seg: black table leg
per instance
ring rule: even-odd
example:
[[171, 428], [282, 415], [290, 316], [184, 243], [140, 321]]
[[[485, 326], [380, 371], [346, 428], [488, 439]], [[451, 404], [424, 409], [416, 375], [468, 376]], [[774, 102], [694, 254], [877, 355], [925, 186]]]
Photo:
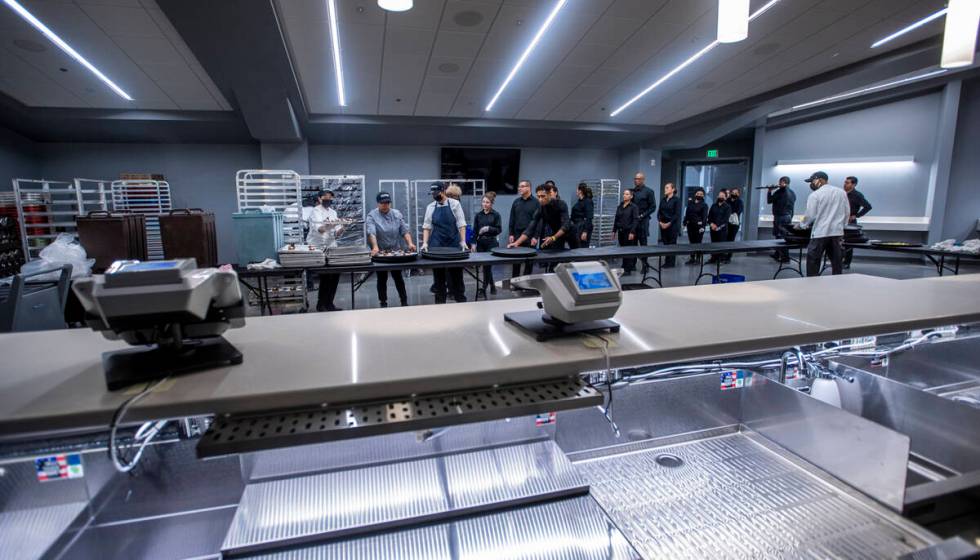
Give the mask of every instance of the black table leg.
[[955, 266], [954, 275], [958, 275], [959, 274], [960, 262], [960, 256], [956, 254], [955, 261]]
[[[721, 259], [717, 259], [713, 262], [716, 266], [716, 270], [714, 275], [710, 273], [704, 273], [704, 264], [702, 258], [700, 273], [695, 282], [695, 285], [698, 285], [701, 279], [706, 276], [714, 278], [720, 276]], [[714, 253], [711, 258], [715, 258]]]
[[655, 277], [649, 274], [653, 267], [648, 265], [643, 268], [643, 276], [641, 280], [641, 284], [645, 284], [648, 279], [657, 283], [659, 287], [663, 287], [662, 278], [662, 271], [663, 265], [662, 256], [658, 256], [658, 264], [656, 268], [656, 275]]

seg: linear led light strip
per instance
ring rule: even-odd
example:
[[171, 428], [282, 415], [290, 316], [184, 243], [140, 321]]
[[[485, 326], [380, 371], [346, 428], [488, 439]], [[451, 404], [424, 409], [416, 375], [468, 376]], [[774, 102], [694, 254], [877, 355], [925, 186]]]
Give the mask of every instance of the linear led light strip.
[[341, 60], [339, 36], [335, 0], [327, 0], [328, 8], [329, 28], [332, 46], [334, 67], [338, 93], [338, 97], [339, 105], [343, 107], [347, 105], [345, 96], [343, 74]]
[[894, 86], [931, 77], [947, 72], [946, 68], [891, 82], [840, 94], [833, 96], [802, 104], [793, 106], [791, 110], [795, 110], [842, 99]]
[[543, 35], [550, 26], [560, 10], [567, 2], [567, 0], [559, 0], [554, 7], [542, 26], [535, 35], [532, 40], [508, 75], [486, 107], [485, 111], [489, 112], [504, 91], [520, 69]]
[[944, 8], [904, 28], [872, 44], [870, 48], [876, 48], [888, 42], [943, 16], [947, 13], [948, 9]]
[[[628, 101], [611, 113], [610, 116], [614, 117], [662, 84], [678, 73], [721, 44], [719, 41], [715, 40], [673, 69]], [[748, 17], [750, 22], [760, 16], [780, 1], [778, 0], [771, 0]]]
[[116, 93], [121, 97], [128, 101], [134, 100], [127, 93], [104, 74], [49, 28], [15, 0], [3, 0], [5, 4], [17, 13], [20, 17], [26, 21], [72, 58], [87, 69]]

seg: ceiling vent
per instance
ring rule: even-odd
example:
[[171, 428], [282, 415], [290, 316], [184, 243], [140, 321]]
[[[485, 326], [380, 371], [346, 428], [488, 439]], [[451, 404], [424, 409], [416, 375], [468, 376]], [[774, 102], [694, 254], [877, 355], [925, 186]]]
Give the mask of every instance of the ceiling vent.
[[479, 25], [484, 20], [484, 16], [480, 13], [475, 11], [464, 11], [458, 13], [453, 17], [453, 21], [458, 25], [462, 27], [474, 27]]

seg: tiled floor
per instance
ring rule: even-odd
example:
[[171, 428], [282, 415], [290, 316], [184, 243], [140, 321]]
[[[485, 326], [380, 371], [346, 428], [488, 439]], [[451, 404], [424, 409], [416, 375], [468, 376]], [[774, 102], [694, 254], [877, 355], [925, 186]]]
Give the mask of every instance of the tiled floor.
[[[879, 258], [865, 258], [855, 257], [851, 269], [845, 272], [866, 274], [897, 279], [907, 279], [937, 276], [935, 266], [914, 261]], [[722, 273], [742, 275], [749, 281], [770, 280], [778, 267], [777, 263], [765, 254], [746, 255], [735, 255], [731, 263], [722, 267]], [[429, 291], [432, 281], [431, 274], [406, 277], [409, 305], [432, 304], [433, 296]], [[676, 268], [664, 269], [662, 277], [665, 287], [693, 285], [700, 267], [684, 265], [686, 258], [679, 258]], [[376, 289], [376, 278], [368, 279], [356, 293], [355, 305], [358, 309], [379, 307]], [[343, 275], [334, 304], [343, 309], [351, 309], [350, 275]], [[494, 267], [494, 277], [498, 280], [510, 277], [511, 270], [509, 266]], [[470, 276], [464, 274], [468, 301], [473, 301], [475, 282]], [[393, 281], [388, 279], [388, 297], [391, 305], [397, 305], [398, 300]], [[490, 296], [491, 300], [518, 297], [508, 290], [499, 290], [497, 296]], [[961, 274], [980, 272], [980, 265], [965, 265], [960, 270]], [[638, 283], [641, 279], [637, 273], [623, 278], [623, 284]], [[798, 277], [791, 272], [782, 272], [780, 279]], [[311, 309], [315, 308], [316, 291], [310, 293]], [[702, 279], [702, 284], [710, 282], [710, 279]], [[621, 266], [618, 261], [612, 266]]]

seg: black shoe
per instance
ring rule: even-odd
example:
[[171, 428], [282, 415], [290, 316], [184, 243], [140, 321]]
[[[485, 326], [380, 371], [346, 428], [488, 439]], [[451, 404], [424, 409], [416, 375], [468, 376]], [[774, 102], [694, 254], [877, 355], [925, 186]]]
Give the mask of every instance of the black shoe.
[[404, 307], [408, 306], [408, 302], [407, 299], [404, 298], [400, 300], [400, 304], [403, 308]]
[[485, 299], [487, 299], [487, 292], [485, 288], [479, 291], [479, 296], [481, 296]]
[[331, 304], [324, 309], [324, 311], [329, 312], [343, 311], [343, 309], [335, 306]]
[[326, 305], [318, 303], [316, 306], [316, 311], [319, 312], [323, 312], [328, 311], [328, 307]]
[[492, 284], [490, 287], [490, 294], [493, 295], [497, 295], [497, 290], [495, 286], [495, 285]]
[[435, 301], [436, 304], [446, 304], [447, 302], [448, 301], [444, 298], [436, 298]]
[[467, 298], [464, 296], [458, 296], [460, 297], [455, 297], [454, 300], [457, 303], [463, 303], [467, 302]]
[[388, 306], [388, 302], [386, 301], [380, 301], [380, 307], [383, 308], [387, 308]]
[[430, 286], [430, 293], [436, 294], [436, 288], [434, 284]]
[[845, 270], [849, 270], [851, 268], [849, 264], [846, 264], [841, 267]]

